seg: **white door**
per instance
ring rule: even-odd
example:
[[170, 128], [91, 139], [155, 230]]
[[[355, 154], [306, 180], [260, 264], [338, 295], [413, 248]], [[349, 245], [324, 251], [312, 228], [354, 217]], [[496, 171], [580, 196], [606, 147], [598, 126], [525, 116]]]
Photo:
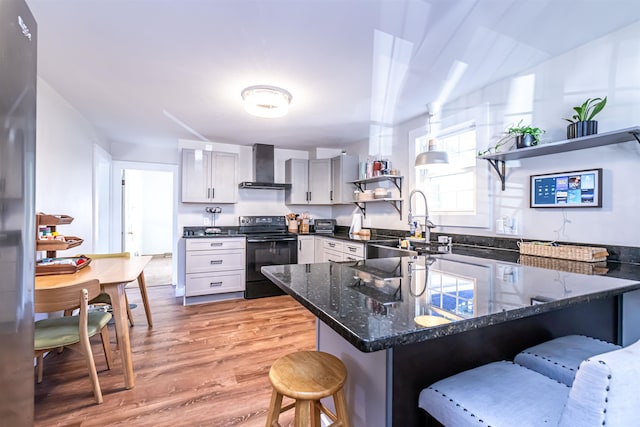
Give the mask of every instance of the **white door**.
[[173, 173], [168, 171], [124, 169], [123, 205], [124, 250], [134, 255], [149, 255], [173, 253]]

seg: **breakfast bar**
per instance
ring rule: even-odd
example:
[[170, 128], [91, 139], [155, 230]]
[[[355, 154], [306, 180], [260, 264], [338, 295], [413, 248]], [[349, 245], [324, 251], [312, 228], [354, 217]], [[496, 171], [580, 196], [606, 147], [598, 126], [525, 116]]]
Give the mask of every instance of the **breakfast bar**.
[[317, 317], [317, 348], [342, 358], [349, 372], [345, 390], [353, 426], [395, 426], [424, 425], [424, 413], [417, 406], [419, 390], [435, 381], [473, 367], [497, 360], [509, 360], [526, 347], [566, 334], [584, 334], [617, 343], [622, 335], [620, 295], [640, 288], [640, 281], [633, 275], [626, 278], [606, 276], [606, 268], [591, 274], [580, 274], [527, 266], [510, 261], [497, 250], [489, 257], [486, 252], [472, 257], [473, 251], [454, 248], [452, 253], [426, 256], [374, 259], [350, 262], [267, 266], [261, 270], [266, 276], [310, 311]]

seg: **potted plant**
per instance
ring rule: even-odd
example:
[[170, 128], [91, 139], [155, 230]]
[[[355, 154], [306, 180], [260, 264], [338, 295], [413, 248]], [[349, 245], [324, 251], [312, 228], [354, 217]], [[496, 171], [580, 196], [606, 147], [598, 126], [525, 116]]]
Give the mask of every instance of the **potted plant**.
[[516, 140], [516, 147], [519, 148], [534, 146], [538, 144], [540, 136], [545, 131], [537, 127], [533, 127], [530, 125], [522, 126], [522, 119], [517, 126], [510, 127], [506, 132], [510, 135], [515, 136]]
[[571, 123], [567, 127], [567, 138], [570, 139], [590, 135], [597, 134], [597, 128], [598, 122], [592, 119], [605, 107], [607, 100], [606, 96], [603, 98], [589, 98], [581, 105], [573, 108], [576, 112], [571, 119], [564, 119]]

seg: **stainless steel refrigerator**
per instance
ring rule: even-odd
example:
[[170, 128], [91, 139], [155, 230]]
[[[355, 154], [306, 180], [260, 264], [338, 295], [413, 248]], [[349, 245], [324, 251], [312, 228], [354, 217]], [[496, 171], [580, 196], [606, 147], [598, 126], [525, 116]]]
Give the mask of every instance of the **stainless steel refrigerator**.
[[35, 211], [34, 207], [35, 191], [36, 101], [36, 75], [37, 35], [36, 23], [24, 0], [0, 0], [0, 426], [32, 426], [34, 416], [33, 299], [35, 251]]

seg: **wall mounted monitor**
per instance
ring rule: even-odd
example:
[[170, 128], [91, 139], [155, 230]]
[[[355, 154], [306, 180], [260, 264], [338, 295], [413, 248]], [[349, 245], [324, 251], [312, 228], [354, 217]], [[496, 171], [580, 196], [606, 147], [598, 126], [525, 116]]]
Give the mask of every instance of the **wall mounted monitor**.
[[535, 208], [602, 207], [602, 168], [596, 169], [536, 175], [530, 176], [530, 207]]

